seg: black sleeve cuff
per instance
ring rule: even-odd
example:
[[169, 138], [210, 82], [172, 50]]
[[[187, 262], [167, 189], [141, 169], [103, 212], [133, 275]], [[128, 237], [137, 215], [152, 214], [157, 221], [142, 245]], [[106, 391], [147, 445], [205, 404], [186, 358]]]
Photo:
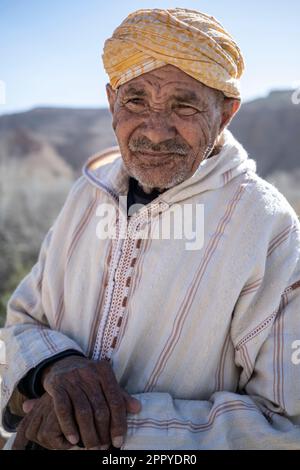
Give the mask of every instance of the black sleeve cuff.
[[82, 357], [86, 357], [83, 354], [76, 350], [72, 350], [70, 349], [57, 354], [46, 359], [40, 363], [35, 367], [29, 370], [25, 377], [22, 378], [18, 385], [18, 389], [20, 393], [30, 399], [37, 398], [43, 395], [44, 391], [41, 381], [42, 374], [45, 368], [60, 359], [73, 355], [77, 355]]
[[9, 406], [7, 406], [3, 414], [3, 418], [2, 422], [4, 430], [10, 433], [16, 432], [16, 429], [18, 425], [22, 419], [23, 418], [13, 414], [12, 414], [9, 408]]

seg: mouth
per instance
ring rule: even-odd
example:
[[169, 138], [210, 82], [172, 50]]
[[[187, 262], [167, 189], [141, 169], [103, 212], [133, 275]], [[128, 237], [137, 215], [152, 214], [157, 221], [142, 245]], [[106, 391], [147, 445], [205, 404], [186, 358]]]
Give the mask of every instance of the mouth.
[[135, 156], [136, 159], [140, 161], [139, 165], [144, 168], [158, 168], [167, 165], [169, 165], [174, 163], [174, 158], [176, 155], [172, 153], [159, 153], [143, 152], [137, 151], [139, 152], [133, 152]]
[[171, 157], [178, 156], [174, 153], [162, 153], [146, 151], [136, 151], [138, 152], [133, 152], [139, 157], [155, 160], [163, 160], [168, 159]]

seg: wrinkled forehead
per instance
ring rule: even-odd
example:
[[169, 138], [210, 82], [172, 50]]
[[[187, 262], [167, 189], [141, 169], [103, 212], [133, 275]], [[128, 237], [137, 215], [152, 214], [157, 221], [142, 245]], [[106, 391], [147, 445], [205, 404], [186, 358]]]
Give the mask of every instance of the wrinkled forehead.
[[174, 66], [170, 65], [167, 65], [141, 75], [123, 84], [118, 88], [118, 92], [122, 95], [148, 96], [165, 97], [173, 95], [190, 100], [195, 100], [208, 97], [217, 93], [217, 91], [205, 85]]

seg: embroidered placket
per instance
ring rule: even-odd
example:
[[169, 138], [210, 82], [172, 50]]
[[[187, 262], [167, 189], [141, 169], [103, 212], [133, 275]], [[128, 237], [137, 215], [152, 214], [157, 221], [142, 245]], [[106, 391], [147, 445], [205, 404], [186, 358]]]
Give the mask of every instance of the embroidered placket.
[[[128, 297], [134, 270], [140, 249], [142, 240], [135, 237], [136, 232], [147, 223], [149, 212], [154, 216], [168, 206], [157, 198], [155, 202], [151, 203], [144, 207], [134, 214], [129, 219], [125, 217], [118, 217], [116, 221], [116, 239], [112, 239], [112, 254], [109, 268], [108, 283], [106, 287], [105, 296], [104, 307], [94, 347], [92, 358], [95, 360], [103, 359], [110, 360], [113, 352], [115, 348], [127, 305]], [[125, 237], [119, 236], [126, 233]]]

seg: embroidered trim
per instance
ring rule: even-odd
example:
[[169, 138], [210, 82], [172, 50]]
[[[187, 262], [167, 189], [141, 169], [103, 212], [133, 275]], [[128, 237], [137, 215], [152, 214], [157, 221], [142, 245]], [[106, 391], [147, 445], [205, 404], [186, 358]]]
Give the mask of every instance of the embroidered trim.
[[[93, 360], [102, 359], [110, 359], [117, 344], [119, 335], [128, 303], [129, 293], [133, 276], [142, 243], [142, 239], [136, 239], [136, 235], [137, 231], [146, 227], [149, 220], [149, 212], [154, 216], [162, 206], [161, 201], [156, 200], [153, 204], [149, 204], [132, 216], [129, 220], [117, 219], [116, 232], [116, 240], [113, 240], [112, 257], [109, 269], [109, 277], [105, 295], [104, 309], [96, 340], [93, 355]], [[120, 233], [125, 235], [125, 238], [119, 237]], [[125, 222], [127, 231], [125, 231]]]
[[278, 311], [278, 309], [271, 314], [256, 327], [243, 338], [240, 341], [237, 345], [236, 348], [237, 351], [246, 343], [270, 325], [275, 317]]
[[260, 333], [271, 324], [273, 320], [279, 312], [281, 308], [281, 304], [283, 296], [287, 294], [300, 287], [300, 280], [298, 280], [291, 285], [286, 288], [283, 293], [281, 297], [280, 305], [276, 311], [275, 311], [271, 314], [251, 331], [244, 337], [240, 340], [236, 347], [237, 352], [243, 345], [244, 344], [252, 339]]
[[288, 293], [289, 293], [294, 290], [300, 287], [300, 280], [297, 281], [293, 283], [293, 284], [289, 286], [285, 289], [283, 294]]
[[122, 248], [122, 252], [114, 271], [115, 272], [114, 279], [115, 281], [111, 299], [109, 315], [103, 336], [102, 346], [100, 356], [101, 359], [107, 358], [111, 358], [113, 351], [116, 346], [119, 332], [127, 305], [130, 287], [133, 274], [141, 244], [141, 240], [137, 240], [130, 237], [130, 232], [137, 230], [140, 228], [141, 223], [145, 216], [145, 210], [136, 220], [132, 219], [129, 221], [128, 228], [129, 235], [125, 239]]
[[109, 265], [108, 274], [108, 280], [104, 296], [104, 305], [102, 317], [100, 321], [99, 327], [94, 347], [92, 358], [96, 361], [99, 357], [100, 353], [103, 334], [109, 313], [110, 305], [114, 287], [114, 266], [117, 266], [121, 253], [120, 247], [119, 245], [123, 242], [119, 237], [119, 220], [117, 217], [116, 224], [116, 240], [112, 240], [112, 245], [111, 260]]

